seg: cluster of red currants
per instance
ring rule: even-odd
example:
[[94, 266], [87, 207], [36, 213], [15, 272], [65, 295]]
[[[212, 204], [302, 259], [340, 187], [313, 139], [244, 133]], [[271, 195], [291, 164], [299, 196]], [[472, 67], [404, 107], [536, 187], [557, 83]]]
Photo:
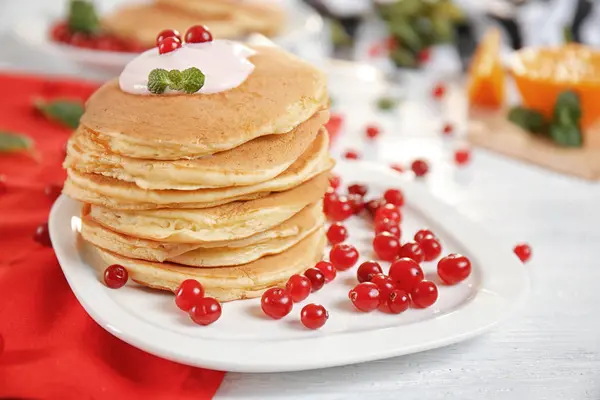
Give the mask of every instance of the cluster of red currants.
[[[169, 53], [177, 49], [182, 47], [182, 38], [179, 32], [173, 29], [165, 29], [159, 33], [156, 39], [156, 44], [158, 48], [159, 54], [164, 54]], [[206, 26], [200, 25], [195, 25], [187, 29], [184, 37], [186, 43], [204, 43], [213, 41], [212, 35]]]
[[123, 39], [103, 32], [93, 35], [80, 32], [73, 32], [66, 22], [60, 22], [52, 27], [50, 34], [52, 40], [59, 43], [67, 44], [71, 46], [88, 49], [104, 51], [138, 53], [146, 49], [136, 41]]

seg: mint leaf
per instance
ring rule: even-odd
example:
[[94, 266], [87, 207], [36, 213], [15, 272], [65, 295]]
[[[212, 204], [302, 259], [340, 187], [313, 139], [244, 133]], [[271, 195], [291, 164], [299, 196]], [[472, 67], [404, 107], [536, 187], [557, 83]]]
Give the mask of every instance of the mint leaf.
[[384, 111], [388, 111], [393, 109], [397, 106], [398, 102], [397, 100], [389, 97], [383, 97], [377, 100], [377, 106], [380, 110]]
[[552, 124], [550, 128], [550, 136], [556, 144], [565, 147], [582, 147], [582, 135], [580, 127], [580, 122], [582, 113], [579, 96], [573, 91], [568, 90], [563, 92], [558, 96], [555, 104]]
[[71, 0], [70, 4], [67, 24], [72, 32], [79, 32], [90, 35], [97, 34], [100, 30], [100, 22], [93, 3], [91, 1], [81, 0]]
[[548, 124], [544, 116], [538, 111], [519, 106], [511, 108], [508, 115], [508, 120], [525, 130], [532, 133], [543, 133], [547, 131]]
[[182, 73], [178, 70], [171, 70], [168, 72], [169, 86], [170, 88], [174, 90], [182, 90], [183, 78]]
[[182, 71], [183, 84], [182, 88], [185, 93], [190, 94], [198, 92], [204, 85], [205, 80], [205, 76], [198, 68], [192, 67]]
[[34, 148], [34, 143], [32, 139], [24, 135], [6, 132], [0, 132], [0, 153], [9, 153], [23, 151], [29, 151]]
[[150, 92], [156, 94], [162, 94], [166, 90], [170, 83], [169, 76], [169, 72], [164, 69], [153, 69], [149, 74], [147, 87]]
[[560, 125], [556, 124], [551, 126], [550, 131], [550, 135], [554, 142], [561, 146], [566, 147], [582, 147], [582, 137], [580, 129], [574, 125]]
[[47, 118], [63, 125], [69, 128], [75, 129], [79, 126], [79, 121], [84, 111], [83, 105], [79, 101], [63, 100], [46, 101], [44, 100], [34, 100], [34, 106]]

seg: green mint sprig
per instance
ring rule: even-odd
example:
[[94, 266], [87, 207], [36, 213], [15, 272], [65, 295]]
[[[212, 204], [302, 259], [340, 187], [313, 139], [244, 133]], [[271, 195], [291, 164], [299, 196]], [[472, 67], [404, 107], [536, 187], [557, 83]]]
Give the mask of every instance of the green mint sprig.
[[25, 135], [7, 132], [0, 132], [0, 153], [11, 153], [25, 151], [32, 151], [34, 147], [34, 142], [32, 139]]
[[54, 121], [66, 127], [74, 129], [78, 127], [80, 119], [84, 112], [84, 108], [81, 102], [77, 101], [67, 100], [62, 99], [50, 101], [46, 101], [41, 99], [35, 99], [34, 104], [35, 108], [41, 112], [47, 119]]
[[188, 94], [192, 94], [197, 92], [204, 86], [205, 80], [205, 76], [197, 67], [192, 67], [182, 71], [176, 70], [155, 69], [150, 72], [148, 76], [148, 82], [147, 86], [149, 91], [154, 94], [163, 94], [167, 88], [176, 91], [181, 91]]
[[97, 34], [100, 30], [100, 21], [94, 5], [90, 0], [71, 0], [70, 2], [67, 23], [70, 31], [83, 33], [89, 35]]

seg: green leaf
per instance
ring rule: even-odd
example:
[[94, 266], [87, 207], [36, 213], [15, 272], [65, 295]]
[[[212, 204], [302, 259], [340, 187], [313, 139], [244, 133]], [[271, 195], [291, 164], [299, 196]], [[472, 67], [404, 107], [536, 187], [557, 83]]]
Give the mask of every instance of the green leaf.
[[418, 65], [417, 59], [415, 54], [406, 49], [402, 48], [397, 48], [399, 49], [394, 50], [390, 55], [394, 63], [399, 67], [408, 67], [413, 68]]
[[52, 101], [36, 100], [33, 105], [48, 119], [59, 123], [67, 127], [74, 129], [78, 127], [80, 119], [83, 114], [84, 110], [83, 106], [80, 102], [68, 100], [56, 100]]
[[570, 26], [567, 25], [563, 27], [563, 37], [564, 43], [573, 43], [574, 41], [574, 39], [572, 31], [570, 27]]
[[182, 90], [183, 78], [182, 73], [178, 70], [170, 70], [168, 73], [169, 87], [174, 90]]
[[578, 126], [574, 125], [561, 125], [555, 124], [550, 127], [550, 137], [559, 145], [565, 147], [582, 147], [582, 135], [580, 130]]
[[9, 153], [23, 151], [29, 151], [33, 149], [34, 143], [32, 139], [24, 135], [6, 132], [0, 132], [0, 153]]
[[525, 108], [526, 107], [517, 106], [510, 109], [508, 116], [508, 120], [512, 122], [528, 132], [536, 133], [540, 134], [546, 132], [548, 124], [545, 117], [538, 111]]
[[93, 3], [91, 1], [81, 0], [71, 0], [67, 22], [70, 30], [73, 32], [79, 32], [90, 35], [97, 34], [100, 30], [100, 22]]
[[383, 97], [377, 100], [377, 106], [380, 110], [384, 111], [388, 111], [393, 109], [398, 105], [398, 101], [395, 99], [388, 97]]
[[550, 128], [550, 136], [556, 144], [565, 147], [582, 147], [582, 135], [580, 127], [580, 122], [582, 113], [579, 96], [573, 91], [568, 90], [563, 92], [558, 96], [555, 104], [552, 124]]
[[352, 44], [352, 39], [348, 33], [345, 30], [341, 24], [337, 20], [331, 19], [330, 24], [331, 40], [334, 46], [347, 46]]
[[169, 76], [169, 72], [164, 69], [154, 69], [149, 73], [148, 78], [148, 82], [147, 87], [150, 92], [156, 94], [162, 94], [166, 90], [170, 83]]
[[389, 28], [390, 32], [397, 38], [402, 45], [408, 47], [416, 52], [420, 50], [423, 46], [422, 38], [411, 24], [406, 20], [401, 21], [399, 20], [392, 24]]
[[205, 76], [197, 67], [192, 67], [182, 71], [183, 85], [183, 91], [188, 94], [196, 93], [204, 86]]

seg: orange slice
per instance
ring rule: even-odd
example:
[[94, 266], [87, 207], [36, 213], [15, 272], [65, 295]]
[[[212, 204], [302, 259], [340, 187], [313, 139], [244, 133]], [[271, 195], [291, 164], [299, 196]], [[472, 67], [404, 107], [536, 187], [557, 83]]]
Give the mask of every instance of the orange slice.
[[504, 72], [500, 53], [501, 47], [501, 34], [499, 30], [494, 28], [487, 31], [476, 50], [468, 72], [468, 97], [470, 105], [491, 108], [499, 108], [504, 105], [505, 95], [505, 85], [506, 77]]

